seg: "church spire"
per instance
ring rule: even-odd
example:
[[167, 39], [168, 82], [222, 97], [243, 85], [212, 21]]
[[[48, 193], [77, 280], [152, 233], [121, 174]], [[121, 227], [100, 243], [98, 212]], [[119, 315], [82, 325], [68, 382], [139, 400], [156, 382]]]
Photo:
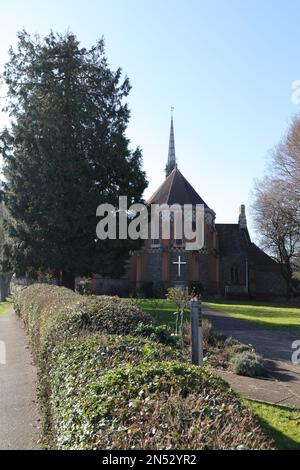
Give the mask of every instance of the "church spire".
[[176, 165], [175, 144], [174, 132], [173, 117], [173, 113], [174, 109], [172, 106], [171, 111], [171, 125], [170, 132], [169, 145], [168, 160], [165, 171], [166, 171], [166, 178], [170, 174], [177, 165]]

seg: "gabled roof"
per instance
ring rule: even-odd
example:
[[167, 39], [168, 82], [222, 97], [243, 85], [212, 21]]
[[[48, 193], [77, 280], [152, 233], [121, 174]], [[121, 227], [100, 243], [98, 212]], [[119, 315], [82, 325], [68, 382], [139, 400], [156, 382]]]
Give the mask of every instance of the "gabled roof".
[[182, 205], [186, 204], [190, 204], [194, 205], [199, 204], [203, 204], [207, 208], [208, 208], [207, 204], [203, 200], [186, 179], [178, 169], [176, 166], [173, 170], [158, 189], [152, 196], [148, 201], [148, 204], [169, 204], [167, 205], [178, 204]]
[[237, 224], [216, 224], [216, 229], [218, 233], [219, 245], [219, 249], [222, 256], [230, 256], [232, 255], [247, 256], [249, 260], [260, 266], [273, 266], [277, 264], [275, 260], [274, 260], [263, 251], [255, 244], [251, 240], [247, 229], [242, 228]]
[[258, 265], [262, 265], [266, 266], [277, 265], [279, 266], [280, 264], [268, 255], [255, 244], [253, 243], [252, 242], [248, 252], [249, 253], [249, 257]]
[[215, 226], [218, 233], [219, 245], [220, 252], [225, 256], [236, 254], [241, 254], [246, 252], [249, 244], [249, 236], [247, 230], [241, 230], [238, 224], [216, 224]]

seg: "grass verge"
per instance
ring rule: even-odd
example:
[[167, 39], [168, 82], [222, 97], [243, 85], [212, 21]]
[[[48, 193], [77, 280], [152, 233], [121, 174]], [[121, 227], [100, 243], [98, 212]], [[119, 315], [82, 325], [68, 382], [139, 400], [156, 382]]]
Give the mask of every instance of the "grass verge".
[[4, 314], [11, 306], [12, 305], [8, 302], [0, 302], [0, 316]]
[[245, 400], [245, 404], [259, 417], [263, 430], [275, 443], [276, 447], [280, 450], [300, 450], [300, 421], [295, 419], [300, 417], [300, 410], [282, 406], [273, 405], [249, 400]]

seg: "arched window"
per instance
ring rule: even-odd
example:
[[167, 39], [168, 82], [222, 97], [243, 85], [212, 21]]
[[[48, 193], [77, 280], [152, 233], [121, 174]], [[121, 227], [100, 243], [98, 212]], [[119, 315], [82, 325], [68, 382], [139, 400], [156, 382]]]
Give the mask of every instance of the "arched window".
[[151, 239], [151, 248], [159, 248], [160, 246], [160, 239]]
[[239, 284], [239, 269], [237, 265], [235, 264], [231, 266], [231, 283], [234, 284]]

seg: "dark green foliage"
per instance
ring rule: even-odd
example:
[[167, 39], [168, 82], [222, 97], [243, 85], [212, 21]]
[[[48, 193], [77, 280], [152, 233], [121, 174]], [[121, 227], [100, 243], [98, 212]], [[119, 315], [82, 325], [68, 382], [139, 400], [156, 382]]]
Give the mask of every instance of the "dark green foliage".
[[169, 326], [165, 325], [161, 325], [140, 323], [136, 329], [136, 333], [143, 337], [148, 337], [153, 340], [160, 342], [164, 344], [176, 344], [178, 340], [178, 336], [174, 335], [172, 330]]
[[148, 282], [145, 281], [141, 283], [141, 286], [139, 290], [140, 294], [142, 294], [143, 297], [148, 298], [153, 298], [154, 296], [153, 282], [148, 281]]
[[93, 282], [91, 278], [87, 279], [85, 279], [78, 282], [77, 281], [76, 287], [76, 291], [82, 295], [92, 295], [93, 291]]
[[0, 186], [0, 274], [7, 273], [9, 272], [11, 267], [9, 258], [6, 255], [7, 251], [7, 247], [6, 247], [8, 240], [7, 226], [8, 220], [8, 213], [2, 199], [1, 184]]
[[69, 32], [65, 36], [51, 34], [43, 39], [38, 37], [32, 38], [24, 31], [18, 34], [18, 46], [16, 51], [11, 49], [9, 61], [5, 66], [4, 80], [8, 88], [7, 110], [14, 119], [14, 125], [0, 135], [0, 151], [4, 160], [5, 188], [5, 202], [13, 220], [10, 226], [10, 250], [14, 270], [21, 273], [42, 270], [62, 273], [62, 283], [73, 288], [75, 273], [85, 275], [96, 272], [113, 276], [119, 276], [132, 245], [129, 241], [96, 241], [96, 207], [105, 201], [117, 207], [119, 195], [127, 195], [129, 202], [140, 202], [146, 184], [145, 175], [141, 168], [142, 159], [140, 150], [130, 151], [125, 133], [130, 114], [127, 105], [122, 103], [130, 91], [129, 79], [121, 79], [121, 70], [111, 71], [108, 66], [102, 39], [90, 49], [81, 48], [75, 36]]
[[201, 298], [201, 296], [204, 290], [203, 284], [200, 282], [190, 282], [189, 285], [189, 290], [190, 294], [191, 294], [199, 298]]

